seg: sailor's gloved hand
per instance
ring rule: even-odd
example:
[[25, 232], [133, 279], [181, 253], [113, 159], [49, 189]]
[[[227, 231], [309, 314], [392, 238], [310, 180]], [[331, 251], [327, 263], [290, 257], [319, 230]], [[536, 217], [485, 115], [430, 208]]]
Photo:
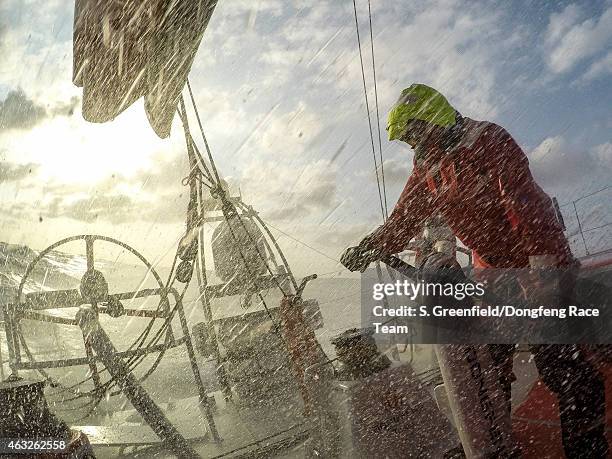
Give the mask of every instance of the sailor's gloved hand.
[[380, 260], [383, 254], [377, 249], [370, 247], [366, 238], [357, 246], [348, 248], [341, 257], [340, 262], [349, 270], [353, 272], [356, 271], [364, 272], [372, 262]]

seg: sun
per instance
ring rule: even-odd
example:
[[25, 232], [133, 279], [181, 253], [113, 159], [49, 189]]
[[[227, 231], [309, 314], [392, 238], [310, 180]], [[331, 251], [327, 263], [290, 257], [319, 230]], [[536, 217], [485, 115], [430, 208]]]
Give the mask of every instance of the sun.
[[5, 159], [13, 162], [36, 165], [40, 180], [64, 184], [73, 184], [87, 186], [93, 185], [114, 175], [129, 178], [144, 170], [150, 169], [154, 160], [162, 155], [172, 156], [177, 154], [177, 139], [159, 139], [149, 126], [141, 105], [136, 104], [112, 122], [101, 124], [87, 123], [78, 113], [70, 117], [62, 116], [45, 120], [28, 131], [7, 131], [0, 138], [0, 151], [4, 152]]

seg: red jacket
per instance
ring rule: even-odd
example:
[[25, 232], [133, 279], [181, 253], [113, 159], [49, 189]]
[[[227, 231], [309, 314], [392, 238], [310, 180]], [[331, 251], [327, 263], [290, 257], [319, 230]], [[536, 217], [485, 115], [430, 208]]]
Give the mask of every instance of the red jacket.
[[388, 253], [400, 253], [418, 232], [428, 217], [440, 213], [458, 238], [489, 266], [499, 268], [520, 268], [529, 266], [529, 256], [550, 254], [557, 256], [559, 265], [570, 264], [573, 260], [568, 242], [557, 219], [551, 199], [537, 184], [530, 173], [528, 161], [524, 153], [507, 131], [494, 123], [475, 121], [464, 117], [464, 132], [457, 145], [447, 152], [440, 149], [429, 149], [426, 159], [418, 163], [415, 158], [413, 171], [392, 213], [386, 223], [373, 233], [370, 243]]

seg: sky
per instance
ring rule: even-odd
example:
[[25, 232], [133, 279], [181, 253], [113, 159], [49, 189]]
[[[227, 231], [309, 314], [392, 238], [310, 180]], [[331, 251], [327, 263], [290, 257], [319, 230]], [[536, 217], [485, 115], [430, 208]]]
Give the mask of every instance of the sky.
[[[373, 161], [352, 1], [219, 0], [191, 70], [190, 79], [208, 140], [222, 175], [271, 224], [304, 244], [277, 233], [280, 243], [298, 273], [337, 271], [340, 253], [382, 222]], [[387, 112], [403, 88], [417, 81], [437, 88], [466, 117], [500, 123], [514, 136], [529, 158], [532, 172], [542, 187], [563, 205], [612, 183], [612, 1], [577, 2], [446, 0], [404, 2], [371, 0], [378, 111], [381, 126], [387, 201], [392, 208], [412, 168], [412, 151], [403, 143], [386, 141], [384, 127]], [[94, 233], [112, 236], [132, 245], [155, 263], [168, 264], [185, 227], [186, 189], [180, 182], [188, 172], [181, 126], [176, 119], [169, 139], [159, 139], [149, 126], [140, 100], [110, 123], [94, 124], [84, 121], [80, 113], [81, 89], [72, 85], [72, 43], [73, 3], [65, 1], [0, 0], [0, 199], [3, 217], [0, 223], [0, 240], [41, 249], [72, 234]], [[379, 146], [367, 1], [356, 1], [375, 147]], [[612, 190], [577, 202], [577, 212], [593, 227], [608, 223]], [[610, 234], [610, 226], [591, 233], [591, 252]], [[562, 207], [570, 223], [574, 210], [572, 204]]]

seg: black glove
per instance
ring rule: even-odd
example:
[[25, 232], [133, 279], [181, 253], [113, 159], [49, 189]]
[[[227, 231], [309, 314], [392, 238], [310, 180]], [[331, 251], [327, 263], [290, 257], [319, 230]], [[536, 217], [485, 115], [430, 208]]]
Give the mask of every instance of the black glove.
[[357, 247], [350, 247], [345, 251], [340, 260], [341, 263], [349, 270], [353, 272], [356, 271], [364, 272], [366, 270], [370, 263], [380, 260], [382, 254], [379, 250], [371, 248], [367, 242], [367, 237]]

